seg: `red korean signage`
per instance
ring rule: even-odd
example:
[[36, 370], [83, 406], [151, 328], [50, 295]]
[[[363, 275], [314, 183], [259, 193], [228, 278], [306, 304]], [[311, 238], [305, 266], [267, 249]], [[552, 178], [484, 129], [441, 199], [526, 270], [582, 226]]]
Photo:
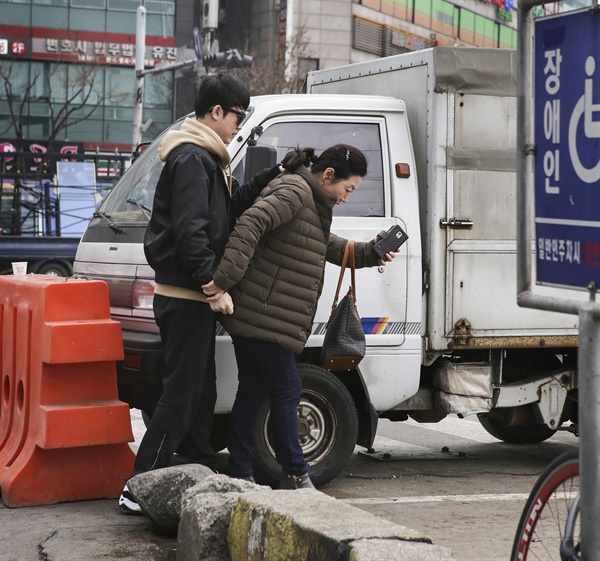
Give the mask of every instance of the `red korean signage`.
[[31, 39], [27, 38], [7, 37], [0, 37], [0, 57], [21, 58], [30, 58], [32, 50], [31, 47]]
[[[28, 28], [17, 26], [0, 26], [0, 58], [44, 60], [131, 66], [135, 66], [135, 34], [121, 34], [39, 28]], [[164, 62], [177, 62], [177, 49], [172, 38], [146, 36], [145, 67], [152, 67]]]
[[[26, 140], [20, 141], [9, 139], [0, 139], [0, 161], [2, 165], [3, 172], [9, 174], [12, 172], [17, 172], [17, 153], [20, 158], [19, 173], [35, 173], [42, 170], [38, 169], [43, 160], [43, 156], [48, 153], [49, 143], [46, 141]], [[52, 154], [65, 155], [64, 162], [69, 160], [68, 155], [84, 155], [84, 145], [80, 142], [74, 142], [54, 141]], [[55, 173], [54, 167], [56, 159], [47, 160], [48, 167], [44, 172], [50, 174]]]

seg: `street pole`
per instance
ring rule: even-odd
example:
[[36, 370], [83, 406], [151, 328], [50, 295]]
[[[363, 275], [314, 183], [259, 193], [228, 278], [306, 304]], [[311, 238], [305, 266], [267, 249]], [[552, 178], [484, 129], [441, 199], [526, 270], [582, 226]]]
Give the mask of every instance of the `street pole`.
[[136, 39], [135, 62], [135, 70], [136, 80], [134, 96], [135, 98], [133, 124], [133, 134], [132, 149], [134, 150], [142, 141], [142, 119], [144, 88], [144, 71], [145, 48], [146, 24], [146, 11], [145, 7], [140, 5], [137, 9], [136, 20]]
[[600, 507], [599, 471], [600, 467], [600, 449], [598, 438], [600, 431], [600, 312], [596, 303], [590, 302], [579, 309], [579, 353], [578, 357], [579, 375], [579, 421], [580, 447], [579, 451], [580, 465], [580, 492], [581, 554], [584, 561], [600, 561], [600, 537], [597, 526]]

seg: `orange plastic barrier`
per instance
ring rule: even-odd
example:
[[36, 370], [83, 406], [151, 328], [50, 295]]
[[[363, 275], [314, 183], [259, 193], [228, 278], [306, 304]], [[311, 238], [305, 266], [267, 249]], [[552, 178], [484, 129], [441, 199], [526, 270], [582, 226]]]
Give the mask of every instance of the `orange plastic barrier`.
[[133, 438], [128, 404], [118, 401], [115, 361], [124, 358], [120, 324], [110, 319], [107, 287], [105, 282], [37, 275], [16, 276], [2, 275], [0, 279], [0, 353], [1, 375], [0, 398], [0, 486], [3, 503], [9, 507], [46, 504], [76, 500], [117, 497], [132, 469], [135, 456], [128, 444]]

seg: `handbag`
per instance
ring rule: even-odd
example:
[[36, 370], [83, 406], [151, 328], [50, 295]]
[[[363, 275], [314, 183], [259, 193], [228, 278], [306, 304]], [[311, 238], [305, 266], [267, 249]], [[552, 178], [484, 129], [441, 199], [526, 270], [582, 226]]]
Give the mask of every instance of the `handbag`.
[[[360, 317], [356, 305], [354, 241], [349, 241], [346, 246], [341, 266], [341, 270], [329, 320], [327, 326], [321, 353], [321, 365], [324, 369], [336, 371], [353, 369], [359, 364], [365, 354], [366, 341]], [[351, 270], [351, 285], [347, 293], [338, 304], [338, 299], [342, 282], [348, 262]]]

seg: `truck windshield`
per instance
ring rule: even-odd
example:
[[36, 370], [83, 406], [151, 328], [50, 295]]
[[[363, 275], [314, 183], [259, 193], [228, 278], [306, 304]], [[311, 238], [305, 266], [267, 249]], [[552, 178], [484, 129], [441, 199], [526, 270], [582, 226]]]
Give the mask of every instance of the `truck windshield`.
[[[113, 223], [147, 225], [149, 218], [149, 211], [152, 207], [155, 189], [164, 164], [158, 156], [158, 147], [161, 139], [168, 130], [178, 130], [183, 122], [183, 118], [176, 122], [159, 136], [152, 143], [136, 160], [113, 189], [99, 209], [104, 215], [108, 216]], [[102, 220], [97, 217], [93, 220]]]

